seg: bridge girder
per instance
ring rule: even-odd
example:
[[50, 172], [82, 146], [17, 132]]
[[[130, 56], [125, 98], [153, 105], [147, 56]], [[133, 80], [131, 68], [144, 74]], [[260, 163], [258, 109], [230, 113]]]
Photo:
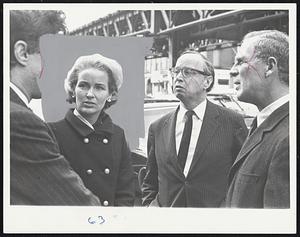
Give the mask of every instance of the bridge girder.
[[276, 28], [280, 22], [282, 30], [287, 32], [288, 16], [288, 12], [283, 10], [200, 10], [138, 10], [118, 11], [103, 18], [98, 19], [69, 33], [72, 35], [89, 35], [112, 36], [123, 36], [121, 37], [140, 35], [146, 36], [165, 37], [175, 33], [184, 32], [183, 36], [186, 38], [214, 38], [232, 40], [240, 40], [244, 34], [251, 29], [259, 29], [265, 26]]
[[276, 29], [288, 33], [288, 28], [289, 16], [287, 10], [209, 10], [198, 9], [194, 10], [136, 10], [118, 11], [103, 18], [100, 18], [71, 32], [70, 35], [92, 35], [113, 37], [144, 36], [151, 36], [155, 39], [153, 48], [154, 52], [158, 49], [157, 56], [169, 56], [170, 67], [174, 63], [181, 49], [192, 43], [197, 42], [197, 50], [201, 51], [205, 51], [213, 50], [219, 47], [223, 48], [236, 46], [247, 32], [255, 30], [270, 29]]

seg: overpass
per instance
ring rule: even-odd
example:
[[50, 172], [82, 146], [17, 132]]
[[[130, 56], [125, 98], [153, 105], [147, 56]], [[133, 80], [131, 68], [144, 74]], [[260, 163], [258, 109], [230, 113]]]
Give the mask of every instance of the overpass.
[[249, 31], [266, 29], [276, 29], [288, 33], [288, 10], [127, 10], [115, 12], [81, 27], [71, 32], [70, 35], [88, 35], [116, 37], [141, 36], [151, 36], [155, 38], [151, 55], [153, 57], [160, 57], [165, 56], [169, 57], [169, 64], [172, 66], [182, 50], [188, 47], [196, 47], [198, 51], [208, 51], [231, 47], [235, 47], [241, 40], [244, 35]]

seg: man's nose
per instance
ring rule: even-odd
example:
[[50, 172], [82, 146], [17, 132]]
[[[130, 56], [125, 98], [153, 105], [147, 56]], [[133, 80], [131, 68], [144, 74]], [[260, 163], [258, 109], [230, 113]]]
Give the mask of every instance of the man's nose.
[[183, 76], [182, 71], [179, 71], [177, 75], [175, 77], [175, 81], [183, 81]]
[[230, 71], [230, 73], [229, 71], [230, 77], [235, 77], [239, 74], [237, 69], [233, 66]]
[[184, 81], [183, 78], [183, 77], [177, 75], [175, 78], [174, 83], [182, 83]]

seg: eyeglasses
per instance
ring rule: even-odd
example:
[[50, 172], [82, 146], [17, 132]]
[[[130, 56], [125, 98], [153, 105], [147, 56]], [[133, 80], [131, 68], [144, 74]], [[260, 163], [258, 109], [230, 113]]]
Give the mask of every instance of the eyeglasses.
[[186, 78], [193, 76], [197, 74], [200, 74], [205, 76], [209, 76], [209, 74], [202, 71], [186, 67], [182, 67], [184, 68], [171, 68], [170, 70], [172, 78], [174, 78], [178, 76], [181, 71], [181, 73], [185, 79]]

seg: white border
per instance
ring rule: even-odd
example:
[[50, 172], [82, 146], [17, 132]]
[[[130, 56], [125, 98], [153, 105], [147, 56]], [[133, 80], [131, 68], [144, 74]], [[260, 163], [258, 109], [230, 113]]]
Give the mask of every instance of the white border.
[[[296, 8], [296, 4], [178, 4], [20, 4], [3, 4], [4, 31], [3, 38], [4, 60], [3, 64], [4, 72], [4, 105], [3, 109], [4, 123], [4, 152], [3, 156], [4, 192], [3, 204], [4, 208], [3, 228], [5, 233], [133, 233], [296, 233], [296, 227], [296, 101]], [[291, 208], [274, 210], [242, 209], [213, 209], [191, 208], [187, 209], [167, 208], [146, 208], [140, 207], [128, 208], [84, 207], [65, 207], [51, 206], [47, 207], [25, 206], [9, 206], [9, 104], [9, 89], [8, 85], [9, 79], [9, 9], [16, 9], [57, 9], [72, 8], [77, 9], [81, 13], [95, 7], [120, 10], [170, 9], [193, 10], [198, 8], [205, 9], [244, 9], [263, 10], [284, 9], [289, 10], [290, 65], [290, 93], [291, 97], [290, 108], [290, 146]], [[94, 218], [100, 215], [106, 220], [104, 224], [89, 224], [87, 220], [89, 216]]]

